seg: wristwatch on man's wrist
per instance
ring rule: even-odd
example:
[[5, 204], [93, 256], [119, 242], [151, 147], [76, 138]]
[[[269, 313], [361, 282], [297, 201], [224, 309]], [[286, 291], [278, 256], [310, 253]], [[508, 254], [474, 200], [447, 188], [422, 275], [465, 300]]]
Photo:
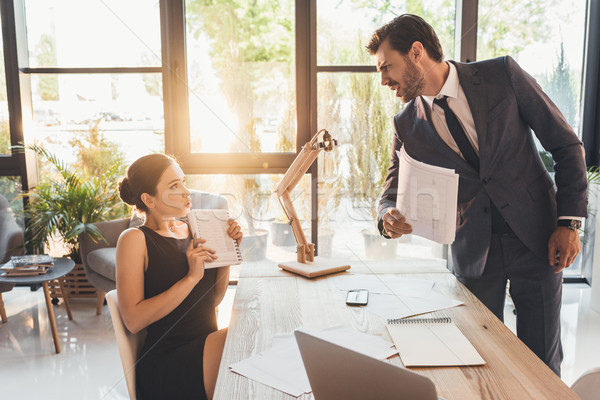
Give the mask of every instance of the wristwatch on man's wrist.
[[582, 223], [580, 220], [570, 219], [559, 219], [557, 223], [558, 226], [563, 226], [575, 231], [579, 230], [581, 227]]

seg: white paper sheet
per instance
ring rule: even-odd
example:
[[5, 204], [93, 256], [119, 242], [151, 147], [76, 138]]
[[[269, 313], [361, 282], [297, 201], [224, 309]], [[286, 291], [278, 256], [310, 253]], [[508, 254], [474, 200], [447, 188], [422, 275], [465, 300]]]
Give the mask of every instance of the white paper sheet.
[[375, 275], [359, 274], [354, 275], [344, 275], [333, 277], [336, 287], [340, 290], [346, 291], [354, 289], [367, 289], [370, 293], [391, 294], [395, 294], [399, 296], [422, 297], [428, 294], [434, 286], [434, 281], [421, 279], [416, 279], [380, 274]]
[[396, 206], [413, 228], [413, 234], [418, 235], [442, 244], [452, 244], [455, 238], [459, 175], [454, 170], [430, 165], [418, 161], [411, 158], [403, 147], [397, 152], [399, 159], [398, 191]]
[[369, 296], [369, 301], [366, 307], [368, 311], [373, 313], [385, 319], [390, 319], [403, 318], [416, 315], [453, 307], [463, 304], [459, 301], [440, 294], [432, 290], [425, 297], [415, 297], [380, 294], [375, 293]]
[[229, 366], [232, 371], [296, 397], [311, 391], [310, 386], [298, 347], [294, 337], [291, 335], [286, 338], [278, 338], [275, 345], [271, 348], [249, 358]]
[[367, 334], [352, 330], [342, 325], [338, 325], [320, 331], [316, 331], [305, 329], [304, 330], [323, 339], [334, 343], [360, 353], [379, 359], [385, 359], [390, 357], [397, 353], [396, 349], [392, 347], [393, 343], [379, 336]]
[[[296, 397], [311, 391], [310, 385], [294, 335], [292, 333], [274, 336], [271, 348], [249, 358], [229, 366], [232, 371], [286, 393]], [[383, 359], [398, 353], [391, 342], [380, 337], [359, 332], [343, 326], [335, 326], [321, 331], [310, 330], [310, 332], [322, 338], [376, 358]]]

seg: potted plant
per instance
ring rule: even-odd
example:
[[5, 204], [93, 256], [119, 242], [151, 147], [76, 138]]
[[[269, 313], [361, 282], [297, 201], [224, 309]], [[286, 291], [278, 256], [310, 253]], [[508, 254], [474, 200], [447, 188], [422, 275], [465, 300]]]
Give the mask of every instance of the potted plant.
[[103, 240], [101, 233], [92, 223], [124, 217], [129, 210], [120, 202], [116, 188], [113, 170], [109, 170], [106, 174], [88, 176], [77, 171], [40, 146], [34, 145], [28, 147], [50, 164], [59, 174], [55, 177], [43, 179], [39, 185], [22, 195], [29, 197], [29, 201], [25, 209], [25, 216], [28, 222], [26, 230], [27, 241], [26, 247], [30, 253], [41, 253], [53, 237], [61, 240], [67, 252], [66, 256], [72, 258], [77, 264], [81, 263], [78, 240], [79, 234], [86, 233], [96, 240]]
[[[38, 186], [20, 195], [28, 197], [28, 202], [24, 210], [24, 215], [27, 222], [25, 233], [26, 239], [25, 248], [29, 254], [43, 254], [52, 241], [58, 240], [63, 246], [67, 256], [76, 263], [75, 269], [65, 277], [65, 288], [71, 297], [93, 297], [97, 295], [95, 288], [88, 282], [82, 267], [78, 238], [79, 234], [87, 234], [95, 240], [105, 240], [100, 231], [92, 223], [119, 218], [128, 214], [128, 209], [120, 200], [117, 193], [115, 176], [120, 165], [115, 163], [105, 174], [88, 175], [68, 165], [40, 146], [32, 145], [26, 147], [32, 150], [48, 164], [44, 165], [53, 169], [53, 175], [43, 177]], [[50, 293], [55, 305], [62, 294], [53, 286]]]

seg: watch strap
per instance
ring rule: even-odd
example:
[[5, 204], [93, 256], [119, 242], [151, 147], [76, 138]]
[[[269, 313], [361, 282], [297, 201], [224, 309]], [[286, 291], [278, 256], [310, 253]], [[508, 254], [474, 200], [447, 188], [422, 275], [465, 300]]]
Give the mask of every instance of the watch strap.
[[581, 227], [581, 222], [580, 220], [568, 219], [561, 219], [557, 221], [557, 226], [562, 226], [576, 231], [577, 230]]

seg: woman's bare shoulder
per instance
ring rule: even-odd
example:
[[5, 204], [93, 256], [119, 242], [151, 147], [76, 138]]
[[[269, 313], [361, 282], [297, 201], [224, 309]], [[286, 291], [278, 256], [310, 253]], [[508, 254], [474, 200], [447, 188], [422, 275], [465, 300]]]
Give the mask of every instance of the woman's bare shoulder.
[[144, 234], [141, 230], [136, 227], [132, 227], [125, 230], [121, 233], [118, 240], [117, 247], [121, 244], [126, 243], [129, 245], [142, 244], [145, 242], [145, 238]]

